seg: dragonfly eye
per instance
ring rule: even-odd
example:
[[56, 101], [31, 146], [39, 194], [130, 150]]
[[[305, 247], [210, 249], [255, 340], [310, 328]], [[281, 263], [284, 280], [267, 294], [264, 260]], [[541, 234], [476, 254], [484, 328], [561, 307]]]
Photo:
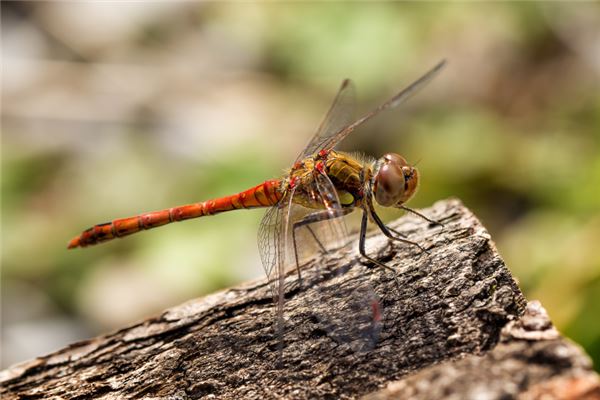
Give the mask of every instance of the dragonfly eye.
[[404, 191], [397, 204], [398, 207], [410, 199], [415, 193], [417, 189], [419, 181], [419, 174], [417, 169], [411, 166], [406, 166], [402, 167], [405, 179], [405, 184]]
[[388, 207], [397, 203], [402, 199], [406, 186], [405, 174], [402, 168], [407, 166], [406, 160], [397, 154], [390, 153], [385, 155], [379, 162], [379, 166], [374, 181], [374, 193], [377, 203], [383, 206]]

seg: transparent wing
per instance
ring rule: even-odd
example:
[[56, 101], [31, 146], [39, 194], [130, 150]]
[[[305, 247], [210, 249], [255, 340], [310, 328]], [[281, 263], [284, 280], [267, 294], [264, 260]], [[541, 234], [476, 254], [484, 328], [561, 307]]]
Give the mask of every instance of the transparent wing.
[[258, 246], [261, 259], [276, 306], [276, 319], [275, 328], [281, 344], [283, 342], [283, 327], [284, 323], [283, 316], [285, 282], [285, 268], [290, 264], [291, 232], [290, 214], [294, 191], [293, 189], [286, 197], [282, 198], [277, 205], [268, 209], [263, 218], [260, 225], [258, 235]]
[[282, 207], [275, 206], [267, 209], [260, 224], [258, 234], [258, 244], [259, 252], [264, 270], [269, 281], [273, 279], [273, 272], [277, 270], [277, 266], [280, 261], [281, 249], [282, 225], [283, 215], [284, 211]]
[[[284, 323], [283, 312], [286, 277], [288, 268], [296, 268], [294, 253], [292, 232], [295, 223], [316, 213], [319, 217], [310, 225], [311, 234], [296, 235], [298, 250], [305, 250], [310, 258], [309, 265], [317, 269], [315, 274], [302, 273], [304, 277], [313, 277], [303, 281], [303, 290], [301, 296], [306, 296], [306, 301], [312, 301], [308, 306], [318, 321], [320, 328], [325, 330], [332, 339], [342, 345], [348, 345], [354, 351], [368, 350], [376, 344], [381, 324], [381, 315], [377, 298], [369, 285], [357, 287], [355, 281], [351, 286], [344, 276], [351, 265], [339, 266], [339, 261], [331, 256], [331, 264], [323, 262], [329, 258], [316, 257], [314, 251], [320, 247], [324, 248], [326, 252], [343, 247], [347, 238], [347, 229], [343, 216], [349, 211], [343, 209], [334, 186], [328, 176], [315, 171], [313, 179], [299, 190], [292, 190], [278, 205], [267, 210], [260, 225], [258, 239], [260, 255], [276, 304], [277, 313], [276, 324], [276, 332], [282, 339]], [[323, 205], [323, 209], [308, 209], [292, 202], [295, 195], [308, 195]], [[323, 281], [323, 271], [330, 277]], [[308, 230], [304, 225], [299, 230]], [[288, 279], [297, 279], [293, 274]], [[320, 245], [316, 247], [314, 241], [318, 241]], [[305, 264], [301, 260], [300, 267]]]
[[[278, 205], [268, 208], [263, 217], [258, 230], [258, 246], [262, 264], [268, 279], [273, 287], [284, 273], [291, 267], [295, 267], [295, 259], [292, 259], [293, 254], [292, 231], [294, 223], [311, 213], [311, 209], [294, 204], [293, 198], [296, 193], [294, 188], [289, 194], [280, 201]], [[332, 213], [342, 209], [335, 187], [327, 175], [316, 173], [313, 181], [306, 191], [316, 202], [322, 204], [325, 209]], [[321, 243], [334, 244], [347, 237], [347, 230], [343, 219], [330, 219], [320, 225]], [[278, 296], [278, 290], [274, 290], [274, 295]]]
[[316, 196], [324, 206], [332, 218], [326, 220], [322, 228], [325, 232], [327, 236], [327, 243], [337, 244], [347, 238], [347, 228], [343, 217], [334, 218], [335, 214], [343, 209], [337, 192], [331, 180], [326, 174], [316, 173], [314, 179], [314, 187], [316, 191]]
[[355, 93], [355, 89], [351, 80], [345, 79], [342, 83], [334, 100], [331, 106], [320, 125], [315, 134], [296, 159], [296, 162], [301, 160], [315, 153], [322, 148], [322, 143], [328, 140], [329, 137], [340, 131], [351, 123], [354, 115], [356, 103]]
[[[333, 148], [358, 127], [384, 110], [390, 108], [395, 107], [403, 103], [420, 90], [436, 76], [445, 65], [447, 61], [443, 60], [425, 74], [412, 83], [383, 104], [352, 123], [337, 127], [328, 131], [321, 132], [321, 128], [313, 138], [305, 150], [301, 154], [297, 161], [324, 149], [328, 150]], [[343, 84], [330, 111], [327, 115], [326, 121], [333, 110], [338, 108], [336, 105], [340, 95], [344, 90], [344, 84]]]
[[280, 288], [286, 268], [290, 264], [291, 234], [290, 212], [294, 193], [294, 189], [281, 199], [277, 205], [267, 209], [259, 227], [258, 236], [258, 245], [260, 257], [273, 295], [276, 302], [283, 298]]
[[[336, 266], [335, 270], [327, 272], [333, 273], [332, 277], [311, 289], [317, 292], [315, 296], [318, 300], [311, 308], [319, 321], [330, 337], [340, 344], [347, 345], [354, 351], [365, 351], [371, 349], [377, 341], [381, 327], [381, 313], [377, 297], [370, 285], [366, 284], [361, 286], [354, 280], [350, 286], [346, 273], [350, 265], [339, 265], [339, 259], [332, 259], [332, 265]], [[328, 176], [323, 174], [315, 174], [311, 187], [312, 193], [325, 207], [323, 220], [311, 225], [315, 239], [321, 242], [328, 251], [343, 248], [348, 237], [346, 224], [343, 216], [347, 214], [349, 210], [343, 210], [334, 186]], [[316, 262], [317, 268], [328, 269], [323, 263]]]

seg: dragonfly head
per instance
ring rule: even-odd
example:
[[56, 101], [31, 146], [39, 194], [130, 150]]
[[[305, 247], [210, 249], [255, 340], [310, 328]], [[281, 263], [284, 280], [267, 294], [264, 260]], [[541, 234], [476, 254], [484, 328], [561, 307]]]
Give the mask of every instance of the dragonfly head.
[[396, 206], [400, 206], [411, 198], [417, 190], [419, 175], [416, 168], [409, 165], [403, 157], [394, 153], [387, 153], [375, 163], [375, 172], [373, 180], [373, 190], [376, 202], [385, 207]]

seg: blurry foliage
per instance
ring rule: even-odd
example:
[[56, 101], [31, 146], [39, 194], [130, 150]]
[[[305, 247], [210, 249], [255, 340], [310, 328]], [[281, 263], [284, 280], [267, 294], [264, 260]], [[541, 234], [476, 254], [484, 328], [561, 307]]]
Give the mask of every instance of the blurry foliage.
[[[73, 326], [65, 325], [62, 338], [39, 337], [44, 328], [31, 322], [42, 319], [71, 320], [87, 334], [117, 327], [184, 300], [262, 274], [254, 239], [262, 211], [237, 212], [169, 226], [81, 251], [65, 251], [66, 240], [93, 223], [233, 193], [280, 174], [312, 134], [342, 78], [353, 77], [358, 88], [358, 109], [365, 112], [445, 56], [451, 61], [441, 76], [405, 106], [371, 121], [341, 145], [375, 157], [392, 150], [418, 163], [422, 177], [420, 192], [411, 205], [421, 208], [450, 195], [460, 198], [482, 218], [529, 299], [540, 298], [561, 330], [588, 349], [597, 367], [600, 363], [600, 255], [600, 93], [598, 89], [599, 55], [598, 5], [593, 3], [572, 5], [529, 3], [448, 4], [438, 3], [367, 4], [353, 3], [301, 3], [269, 4], [235, 3], [126, 4], [3, 3], [2, 250], [3, 339], [4, 365], [35, 355], [26, 343], [48, 341], [46, 351], [77, 338], [68, 335]], [[398, 215], [385, 211], [388, 220]]]

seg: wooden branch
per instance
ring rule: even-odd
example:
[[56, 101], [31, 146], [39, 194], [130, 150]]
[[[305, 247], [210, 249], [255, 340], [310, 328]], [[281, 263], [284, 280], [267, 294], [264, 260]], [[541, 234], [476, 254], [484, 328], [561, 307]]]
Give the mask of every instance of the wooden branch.
[[561, 337], [552, 325], [545, 310], [537, 300], [528, 303], [525, 313], [519, 320], [509, 322], [502, 330], [500, 344], [482, 356], [474, 355], [465, 355], [459, 359], [430, 366], [400, 380], [391, 383], [381, 391], [365, 396], [364, 400], [405, 399], [440, 399], [444, 398], [461, 399], [572, 399], [600, 400], [600, 381], [597, 374], [593, 371], [591, 361], [578, 346]]
[[428, 250], [425, 254], [413, 246], [387, 240], [379, 235], [369, 238], [367, 252], [398, 271], [397, 276], [381, 267], [360, 263], [355, 245], [316, 257], [302, 268], [302, 287], [293, 270], [284, 280], [287, 289], [282, 336], [277, 333], [273, 298], [267, 280], [255, 281], [174, 307], [153, 318], [109, 334], [73, 344], [66, 348], [0, 372], [0, 394], [3, 399], [82, 398], [120, 399], [127, 398], [180, 399], [210, 397], [238, 399], [265, 398], [426, 398], [509, 398], [521, 395], [528, 399], [563, 390], [590, 395], [599, 395], [598, 379], [584, 353], [558, 335], [539, 303], [528, 304], [497, 252], [486, 229], [458, 200], [445, 200], [421, 212], [445, 226], [432, 226], [415, 215], [407, 215], [390, 225]]

